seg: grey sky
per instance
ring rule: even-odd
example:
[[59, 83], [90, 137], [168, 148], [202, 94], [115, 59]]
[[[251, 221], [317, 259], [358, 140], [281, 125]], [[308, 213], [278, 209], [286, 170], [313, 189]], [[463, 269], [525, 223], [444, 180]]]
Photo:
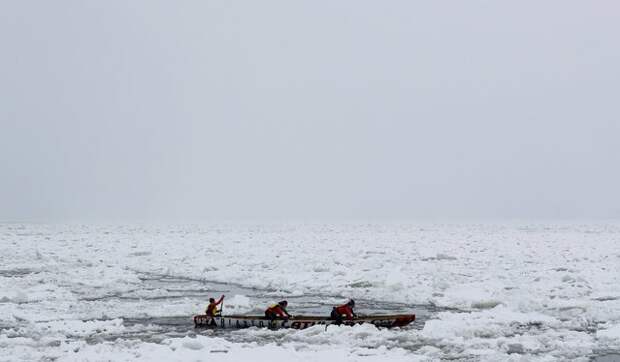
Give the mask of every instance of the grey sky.
[[181, 220], [240, 218], [604, 218], [620, 216], [620, 3], [616, 1], [426, 1], [8, 1], [0, 3], [0, 220], [160, 219]]

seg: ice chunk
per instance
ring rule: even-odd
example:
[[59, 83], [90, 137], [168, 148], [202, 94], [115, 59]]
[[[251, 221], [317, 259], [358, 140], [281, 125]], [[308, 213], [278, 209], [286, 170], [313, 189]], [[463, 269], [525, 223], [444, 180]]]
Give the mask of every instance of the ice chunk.
[[250, 298], [244, 295], [234, 295], [231, 299], [226, 298], [224, 302], [225, 304], [225, 308], [229, 308], [235, 311], [235, 313], [241, 313], [251, 311], [252, 307]]
[[614, 339], [619, 341], [620, 343], [620, 325], [616, 325], [612, 327], [607, 329], [597, 331], [597, 336], [598, 338], [609, 339]]
[[439, 260], [457, 260], [457, 258], [449, 255], [447, 255], [449, 254], [439, 253], [436, 255], [436, 259]]
[[198, 341], [196, 340], [189, 340], [183, 342], [182, 346], [188, 349], [195, 350], [199, 350], [204, 348], [204, 345]]

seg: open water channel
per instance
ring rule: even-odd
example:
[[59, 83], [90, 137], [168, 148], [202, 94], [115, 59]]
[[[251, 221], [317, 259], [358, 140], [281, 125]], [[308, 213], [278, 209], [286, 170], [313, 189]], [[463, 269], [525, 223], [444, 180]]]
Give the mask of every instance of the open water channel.
[[[229, 298], [240, 294], [250, 299], [254, 308], [247, 314], [259, 314], [271, 302], [283, 299], [289, 300], [289, 312], [295, 315], [329, 315], [333, 304], [347, 300], [346, 296], [317, 294], [289, 295], [283, 291], [254, 289], [237, 285], [148, 273], [140, 273], [140, 281], [133, 289], [120, 293], [101, 295], [83, 295], [80, 299], [85, 302], [97, 302], [129, 305], [134, 304], [144, 306], [145, 302], [152, 306], [163, 305], [173, 305], [183, 300], [200, 301], [204, 308], [195, 312], [201, 314], [210, 297], [218, 297], [223, 293]], [[194, 328], [191, 315], [169, 315], [156, 317], [151, 316], [142, 318], [121, 316], [124, 328], [122, 332], [99, 333], [86, 337], [86, 341], [93, 344], [109, 341], [138, 339], [146, 342], [159, 343], [168, 338], [194, 337], [198, 334], [223, 338], [232, 342], [264, 344], [273, 343], [279, 344], [286, 343], [290, 335], [279, 333], [246, 333], [236, 330], [217, 330]], [[385, 314], [416, 313], [416, 321], [403, 329], [422, 329], [426, 321], [432, 318], [438, 313], [447, 310], [431, 305], [404, 304], [387, 301], [356, 299], [358, 314]], [[591, 360], [597, 362], [620, 362], [620, 355], [615, 351], [596, 351]], [[32, 272], [27, 270], [4, 270], [1, 274], [6, 277], [19, 278]], [[407, 340], [398, 346], [413, 351], [424, 345], [414, 340]], [[228, 312], [224, 303], [224, 314], [238, 314], [238, 311]], [[15, 326], [0, 326], [0, 330]], [[455, 309], [450, 312], [461, 312]], [[74, 338], [84, 338], [78, 335]]]
[[[295, 315], [329, 315], [335, 300], [345, 301], [347, 296], [337, 295], [310, 294], [287, 296], [283, 291], [254, 289], [233, 284], [229, 284], [147, 273], [141, 273], [140, 277], [141, 283], [140, 290], [143, 292], [167, 290], [166, 296], [142, 297], [130, 293], [112, 295], [89, 299], [96, 300], [115, 298], [126, 303], [150, 298], [153, 303], [173, 303], [177, 300], [187, 298], [203, 301], [206, 307], [209, 297], [218, 297], [223, 294], [229, 298], [235, 295], [243, 295], [250, 298], [255, 308], [250, 314], [260, 314], [269, 303], [277, 300], [286, 299], [289, 303], [289, 312]], [[123, 318], [123, 323], [127, 330], [121, 334], [108, 334], [95, 336], [87, 340], [91, 343], [99, 343], [106, 340], [129, 339], [138, 339], [148, 342], [159, 343], [168, 338], [175, 337], [192, 337], [198, 334], [223, 338], [232, 342], [265, 344], [272, 343], [287, 343], [282, 334], [274, 333], [248, 334], [237, 330], [215, 330], [193, 327], [192, 315], [173, 315], [161, 317]], [[359, 315], [370, 314], [385, 314], [416, 313], [416, 321], [404, 329], [422, 329], [426, 321], [445, 309], [432, 305], [408, 304], [377, 300], [356, 299], [357, 306], [356, 311]], [[620, 355], [614, 351], [599, 351], [591, 357], [594, 362], [620, 362]], [[418, 342], [410, 341], [400, 347], [414, 351], [423, 346]], [[228, 313], [224, 302], [224, 314]]]
[[[143, 283], [142, 290], [166, 290], [168, 295], [161, 297], [153, 297], [161, 303], [170, 303], [179, 298], [190, 298], [204, 301], [205, 308], [210, 297], [218, 297], [223, 294], [229, 298], [235, 295], [243, 295], [250, 298], [255, 305], [255, 309], [249, 314], [262, 314], [262, 309], [275, 300], [286, 299], [289, 303], [289, 312], [294, 315], [329, 315], [334, 304], [328, 301], [339, 300], [345, 301], [347, 297], [329, 295], [311, 294], [288, 296], [281, 291], [253, 289], [233, 284], [229, 284], [151, 274], [141, 274], [140, 278]], [[255, 342], [260, 344], [273, 342], [277, 336], [264, 335], [264, 340], [256, 340], [256, 336], [252, 336], [252, 341], [246, 339], [251, 337], [243, 333], [238, 333], [234, 330], [213, 330], [193, 327], [192, 316], [184, 315], [176, 316], [135, 318], [123, 318], [123, 324], [132, 332], [119, 335], [106, 335], [104, 339], [127, 338], [138, 338], [145, 341], [154, 342], [159, 342], [166, 338], [192, 336], [198, 334], [217, 336], [236, 342]], [[368, 314], [381, 314], [416, 313], [416, 321], [409, 328], [422, 328], [425, 321], [442, 309], [429, 305], [417, 305], [371, 300], [357, 299], [356, 313], [361, 315]], [[96, 299], [116, 298], [120, 300], [143, 299], [130, 294], [126, 295], [114, 295], [101, 297]], [[224, 314], [228, 314], [224, 300]]]

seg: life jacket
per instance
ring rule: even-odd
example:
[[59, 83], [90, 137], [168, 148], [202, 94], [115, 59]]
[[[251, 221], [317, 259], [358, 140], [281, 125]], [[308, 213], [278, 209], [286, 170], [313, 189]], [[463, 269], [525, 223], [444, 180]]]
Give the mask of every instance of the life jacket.
[[348, 304], [345, 304], [334, 308], [335, 313], [340, 316], [345, 315], [346, 315], [347, 318], [352, 319], [354, 313], [352, 309]]
[[217, 315], [220, 311], [217, 310], [217, 305], [218, 305], [223, 302], [224, 296], [222, 295], [218, 301], [213, 302], [208, 305], [206, 312], [207, 315], [212, 317]]
[[278, 304], [274, 304], [274, 305], [269, 306], [266, 311], [267, 314], [272, 314], [276, 315], [276, 314], [281, 317], [285, 317], [285, 311], [282, 307], [282, 306]]
[[217, 303], [210, 303], [207, 308], [206, 313], [209, 316], [215, 316], [218, 312], [217, 307]]

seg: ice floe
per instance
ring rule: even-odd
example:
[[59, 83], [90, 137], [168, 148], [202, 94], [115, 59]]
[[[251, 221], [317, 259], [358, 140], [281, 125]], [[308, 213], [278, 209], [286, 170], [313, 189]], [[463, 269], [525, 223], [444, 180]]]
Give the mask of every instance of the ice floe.
[[[241, 360], [245, 359], [366, 361], [379, 360], [435, 360], [445, 358], [472, 360], [587, 360], [598, 353], [620, 350], [620, 224], [549, 224], [379, 224], [336, 224], [221, 224], [164, 226], [130, 225], [0, 225], [0, 266], [0, 360], [24, 359], [97, 360], [101, 357], [117, 360]], [[426, 325], [402, 330], [379, 330], [365, 326], [294, 331], [244, 330], [226, 336], [194, 334], [189, 316], [204, 311], [211, 290], [219, 290], [215, 283], [259, 290], [263, 301], [276, 301], [285, 296], [309, 304], [302, 296], [313, 296], [324, 308], [350, 297], [363, 301], [383, 301], [408, 306], [435, 306], [438, 311], [427, 316]], [[241, 290], [228, 293], [223, 310], [230, 313], [260, 312], [265, 307]], [[176, 335], [165, 334], [166, 323], [174, 323]]]

